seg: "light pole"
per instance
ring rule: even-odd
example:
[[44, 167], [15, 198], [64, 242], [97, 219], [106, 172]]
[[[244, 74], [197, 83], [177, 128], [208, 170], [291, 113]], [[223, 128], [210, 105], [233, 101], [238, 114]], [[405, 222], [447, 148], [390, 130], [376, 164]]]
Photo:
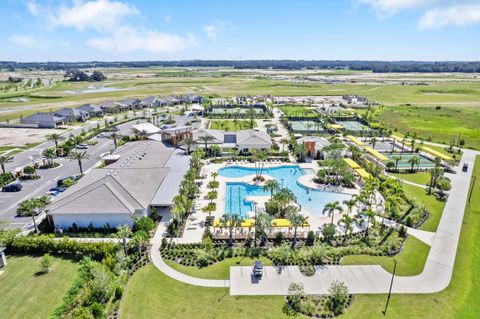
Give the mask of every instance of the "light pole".
[[385, 308], [383, 312], [384, 316], [386, 315], [389, 303], [389, 301], [391, 297], [391, 292], [395, 275], [397, 263], [395, 259], [393, 259], [394, 265], [394, 267], [390, 284], [389, 291]]
[[256, 249], [257, 245], [257, 204], [255, 201], [254, 206], [254, 246]]

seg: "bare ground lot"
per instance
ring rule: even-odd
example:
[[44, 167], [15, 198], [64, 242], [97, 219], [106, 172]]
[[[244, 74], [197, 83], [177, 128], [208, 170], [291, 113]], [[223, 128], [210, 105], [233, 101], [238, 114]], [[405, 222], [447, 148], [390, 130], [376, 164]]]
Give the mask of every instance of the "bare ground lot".
[[27, 146], [27, 144], [34, 144], [44, 142], [46, 139], [46, 135], [57, 133], [64, 133], [66, 130], [52, 129], [35, 129], [13, 128], [0, 128], [0, 146], [19, 147]]

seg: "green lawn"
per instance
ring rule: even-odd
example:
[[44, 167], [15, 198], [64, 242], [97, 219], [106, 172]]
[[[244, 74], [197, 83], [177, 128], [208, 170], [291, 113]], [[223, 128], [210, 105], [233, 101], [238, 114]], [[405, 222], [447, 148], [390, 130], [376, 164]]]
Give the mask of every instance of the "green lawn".
[[404, 180], [418, 184], [422, 185], [426, 185], [430, 180], [430, 174], [427, 172], [417, 172], [413, 173], [408, 173], [402, 174], [394, 173], [390, 173], [388, 174], [398, 178]]
[[407, 197], [415, 199], [418, 204], [423, 204], [426, 208], [430, 215], [430, 216], [427, 220], [420, 228], [422, 230], [435, 232], [438, 226], [445, 204], [445, 202], [439, 201], [432, 195], [428, 195], [425, 188], [418, 187], [404, 183], [402, 183], [403, 189]]
[[416, 132], [420, 138], [448, 145], [452, 138], [458, 138], [459, 133], [466, 143], [464, 147], [473, 148], [480, 148], [480, 125], [477, 124], [480, 122], [480, 113], [477, 108], [467, 109], [451, 107], [444, 107], [437, 109], [430, 107], [397, 106], [395, 107], [386, 107], [382, 109], [377, 117], [380, 121], [384, 121], [391, 127], [402, 133], [411, 133]]
[[[211, 122], [210, 129], [222, 130], [227, 131], [235, 131], [239, 130], [250, 129], [250, 120], [237, 120], [236, 122], [233, 120], [212, 120]], [[256, 121], [253, 121], [253, 127], [256, 127]]]
[[187, 266], [180, 265], [172, 261], [166, 260], [166, 263], [173, 268], [179, 271], [188, 275], [200, 278], [211, 279], [229, 279], [229, 274], [230, 266], [248, 266], [253, 265], [255, 260], [260, 260], [266, 265], [271, 265], [271, 261], [267, 258], [261, 257], [262, 258], [238, 257], [230, 258], [216, 263], [210, 266], [202, 268]]
[[203, 288], [182, 283], [168, 277], [156, 269], [153, 265], [149, 264], [138, 271], [132, 278], [128, 285], [121, 308], [122, 319], [152, 318], [187, 319], [202, 319], [206, 318], [213, 319], [233, 318], [238, 319], [245, 319], [258, 318], [267, 319], [288, 318], [282, 312], [284, 298], [277, 296], [261, 296], [233, 297], [229, 295], [229, 290], [221, 288]]
[[48, 274], [37, 274], [40, 268], [40, 257], [21, 256], [8, 256], [7, 265], [5, 271], [0, 277], [0, 317], [5, 318], [12, 319], [16, 318], [20, 319], [27, 318], [31, 319], [36, 318], [43, 319], [47, 318], [60, 302], [75, 278], [76, 274], [77, 265], [70, 261], [52, 257], [53, 260], [52, 269]]
[[393, 268], [394, 264], [393, 259], [395, 258], [397, 262], [396, 274], [402, 276], [410, 276], [420, 274], [423, 270], [424, 266], [430, 247], [426, 244], [412, 236], [409, 236], [402, 251], [397, 256], [393, 257], [379, 256], [357, 255], [346, 256], [342, 258], [341, 264], [346, 265], [379, 265], [389, 272], [393, 272]]
[[[122, 318], [230, 318], [287, 318], [281, 311], [284, 300], [281, 296], [230, 297], [225, 289], [218, 288], [203, 288], [180, 283], [162, 274], [152, 265], [148, 265], [137, 272], [130, 281], [122, 305]], [[455, 264], [455, 268], [450, 286], [440, 293], [424, 295], [409, 294], [397, 295], [392, 295], [387, 315], [382, 314], [385, 305], [386, 295], [356, 295], [352, 307], [339, 319], [346, 319], [367, 318], [371, 319], [380, 318], [402, 319], [409, 318], [440, 318], [444, 319], [469, 318], [477, 318], [480, 311], [479, 293], [480, 287], [480, 247], [477, 243], [480, 236], [480, 196], [473, 196], [471, 206], [467, 208]], [[399, 256], [399, 272], [402, 263], [415, 258], [415, 253], [410, 253], [403, 257]], [[476, 177], [480, 179], [480, 157], [476, 160], [475, 171]], [[480, 193], [480, 183], [476, 183], [473, 193]]]

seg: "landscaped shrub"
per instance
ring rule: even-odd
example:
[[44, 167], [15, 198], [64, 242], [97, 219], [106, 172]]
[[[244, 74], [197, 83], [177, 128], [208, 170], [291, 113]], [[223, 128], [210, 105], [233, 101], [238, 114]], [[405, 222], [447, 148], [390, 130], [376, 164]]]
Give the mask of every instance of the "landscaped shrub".
[[146, 216], [145, 216], [135, 219], [135, 230], [140, 231], [144, 231], [148, 233], [149, 232], [155, 228], [155, 222], [150, 218]]
[[1, 187], [14, 181], [14, 177], [12, 173], [8, 172], [6, 173], [1, 173], [0, 176], [0, 187]]

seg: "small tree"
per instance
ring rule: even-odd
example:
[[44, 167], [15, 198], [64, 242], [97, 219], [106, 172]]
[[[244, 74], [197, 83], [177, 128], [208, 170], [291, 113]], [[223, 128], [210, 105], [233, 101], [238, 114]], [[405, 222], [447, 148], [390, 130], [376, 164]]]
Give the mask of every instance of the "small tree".
[[45, 253], [40, 262], [41, 273], [47, 273], [50, 271], [52, 263], [52, 259], [49, 253], [46, 254]]
[[348, 289], [343, 282], [335, 281], [331, 283], [331, 284], [328, 290], [329, 294], [325, 304], [326, 308], [332, 312], [336, 315], [342, 314], [348, 305], [349, 295]]
[[122, 244], [124, 251], [125, 255], [127, 255], [127, 239], [132, 233], [128, 225], [119, 225], [117, 228], [117, 233], [118, 237], [122, 239]]
[[291, 309], [292, 311], [296, 313], [300, 311], [300, 305], [302, 300], [305, 296], [305, 293], [303, 284], [299, 283], [291, 283], [288, 289], [288, 293], [286, 299], [287, 307]]

